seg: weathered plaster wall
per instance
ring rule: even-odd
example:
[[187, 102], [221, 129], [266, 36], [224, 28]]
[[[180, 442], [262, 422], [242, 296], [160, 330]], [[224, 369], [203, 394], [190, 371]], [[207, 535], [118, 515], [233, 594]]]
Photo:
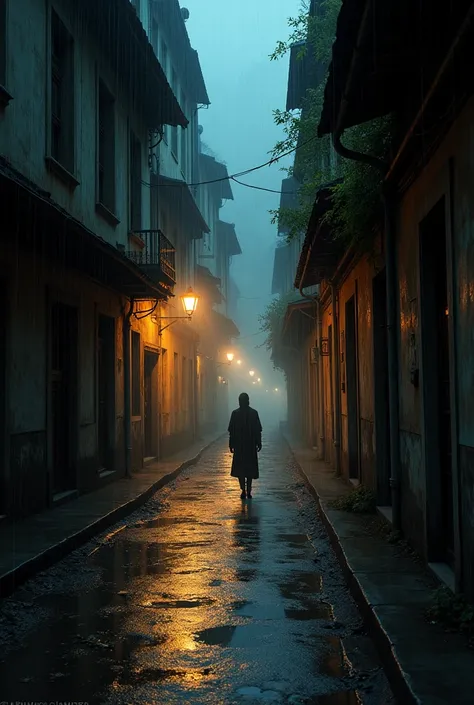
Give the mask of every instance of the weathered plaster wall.
[[[142, 146], [142, 178], [147, 184], [150, 179], [148, 168], [148, 132], [138, 115], [138, 107], [117, 89], [118, 83], [110, 68], [109, 60], [102, 55], [100, 47], [89, 38], [82, 35], [63, 9], [61, 1], [54, 4], [75, 39], [75, 84], [74, 89], [75, 111], [75, 160], [74, 175], [80, 184], [73, 190], [46, 168], [45, 158], [50, 152], [48, 144], [49, 119], [46, 107], [49, 103], [49, 59], [47, 3], [36, 0], [16, 0], [9, 4], [8, 42], [17, 49], [8, 53], [8, 89], [14, 98], [1, 116], [0, 153], [8, 158], [14, 167], [46, 191], [51, 193], [53, 199], [94, 232], [112, 244], [127, 245], [129, 225], [128, 203], [129, 187], [128, 170], [129, 128], [133, 129]], [[95, 209], [97, 197], [96, 166], [97, 103], [96, 98], [96, 61], [101, 76], [114, 96], [116, 112], [115, 191], [115, 214], [121, 222], [113, 228]], [[142, 192], [142, 229], [149, 228], [150, 188], [143, 187]]]
[[430, 479], [429, 468], [423, 468], [421, 452], [422, 417], [421, 412], [421, 391], [414, 388], [409, 379], [410, 357], [410, 335], [414, 332], [419, 355], [419, 294], [418, 281], [419, 223], [444, 194], [449, 204], [449, 160], [452, 159], [454, 191], [452, 195], [453, 212], [452, 216], [453, 278], [453, 310], [449, 312], [453, 319], [457, 377], [454, 381], [457, 400], [460, 493], [462, 562], [466, 591], [474, 595], [474, 577], [472, 569], [472, 549], [474, 542], [473, 484], [474, 480], [474, 340], [474, 205], [472, 197], [474, 178], [472, 155], [474, 148], [474, 100], [471, 100], [453, 125], [430, 162], [404, 197], [401, 204], [398, 228], [398, 265], [400, 285], [400, 423], [402, 446], [406, 451], [402, 454], [403, 482], [404, 527], [414, 542], [419, 546], [423, 544], [423, 518], [425, 511], [425, 488]]

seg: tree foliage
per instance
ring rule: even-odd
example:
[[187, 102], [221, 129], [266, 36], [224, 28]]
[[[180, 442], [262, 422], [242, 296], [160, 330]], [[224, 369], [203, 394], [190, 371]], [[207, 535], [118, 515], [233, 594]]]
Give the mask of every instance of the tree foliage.
[[[371, 236], [379, 211], [381, 176], [374, 167], [338, 157], [334, 152], [328, 135], [318, 139], [316, 135], [323, 105], [326, 76], [319, 84], [307, 89], [303, 102], [302, 109], [293, 111], [273, 110], [275, 123], [283, 128], [284, 136], [273, 148], [271, 156], [276, 157], [292, 149], [296, 149], [294, 166], [284, 170], [290, 175], [296, 176], [299, 183], [296, 208], [280, 208], [271, 212], [273, 222], [285, 226], [288, 232], [287, 239], [291, 240], [306, 230], [317, 189], [323, 185], [342, 177], [342, 183], [334, 188], [334, 206], [328, 218], [332, 225], [335, 237], [340, 237], [348, 244], [363, 243]], [[302, 43], [297, 57], [301, 58], [311, 51], [313, 61], [323, 67], [326, 72], [329, 65], [341, 0], [322, 0], [314, 17], [308, 14], [308, 2], [302, 2], [299, 14], [288, 20], [290, 31], [287, 41], [279, 41], [269, 59], [276, 60], [286, 55], [295, 43]], [[351, 128], [344, 133], [343, 143], [351, 149], [382, 158], [386, 156], [390, 143], [390, 120], [382, 119]]]
[[[263, 345], [268, 351], [274, 351], [277, 342], [280, 336], [285, 312], [288, 305], [294, 297], [294, 293], [289, 293], [281, 297], [275, 297], [267, 306], [263, 314], [259, 315], [260, 328], [266, 335]], [[275, 368], [279, 369], [277, 362], [274, 361]]]

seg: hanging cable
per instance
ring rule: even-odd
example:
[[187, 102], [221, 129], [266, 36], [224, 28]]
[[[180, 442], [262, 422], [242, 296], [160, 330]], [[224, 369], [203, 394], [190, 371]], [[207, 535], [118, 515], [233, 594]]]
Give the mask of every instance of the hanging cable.
[[181, 187], [185, 186], [192, 187], [216, 183], [228, 180], [235, 180], [236, 177], [242, 177], [272, 164], [276, 163], [283, 158], [291, 154], [319, 138], [315, 136], [297, 146], [283, 153], [277, 157], [274, 157], [264, 163], [248, 169], [225, 177], [199, 182], [189, 183], [185, 182], [160, 184], [152, 184], [141, 179], [141, 184], [150, 188], [157, 187]]

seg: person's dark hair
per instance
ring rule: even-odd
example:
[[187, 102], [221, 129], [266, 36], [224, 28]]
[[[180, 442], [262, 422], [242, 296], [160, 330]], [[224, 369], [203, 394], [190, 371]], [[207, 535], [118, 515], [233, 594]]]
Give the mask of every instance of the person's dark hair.
[[244, 407], [248, 407], [250, 402], [249, 401], [249, 395], [246, 393], [241, 393], [239, 396], [239, 405], [241, 408]]

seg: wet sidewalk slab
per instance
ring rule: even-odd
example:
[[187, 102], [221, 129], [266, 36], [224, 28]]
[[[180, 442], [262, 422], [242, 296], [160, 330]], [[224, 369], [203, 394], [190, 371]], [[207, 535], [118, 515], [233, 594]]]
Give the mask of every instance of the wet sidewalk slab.
[[400, 703], [428, 705], [471, 705], [474, 701], [474, 653], [460, 635], [444, 631], [439, 625], [429, 623], [425, 616], [425, 610], [431, 603], [435, 583], [423, 566], [410, 557], [400, 553], [400, 549], [367, 529], [367, 516], [331, 509], [331, 501], [350, 492], [353, 487], [337, 476], [327, 463], [317, 459], [316, 451], [301, 447], [296, 441], [286, 438], [294, 459], [307, 485], [317, 499], [321, 517], [326, 525], [349, 586], [377, 645], [393, 690]]
[[172, 481], [186, 468], [198, 462], [203, 452], [223, 435], [215, 433], [204, 437], [167, 459], [150, 463], [130, 478], [123, 478], [111, 483], [100, 489], [73, 499], [68, 502], [21, 520], [0, 524], [0, 598], [10, 595], [18, 586], [37, 572], [46, 568], [143, 504], [159, 489]]

